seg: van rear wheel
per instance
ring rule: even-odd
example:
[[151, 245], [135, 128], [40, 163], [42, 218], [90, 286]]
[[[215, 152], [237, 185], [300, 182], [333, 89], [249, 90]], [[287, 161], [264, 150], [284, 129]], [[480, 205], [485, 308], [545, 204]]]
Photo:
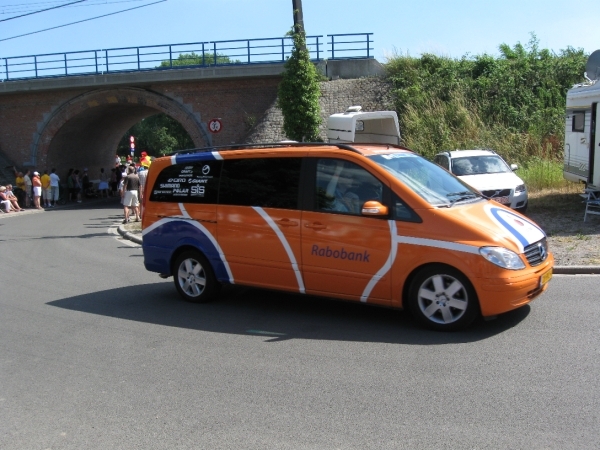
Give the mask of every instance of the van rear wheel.
[[452, 331], [464, 328], [472, 323], [479, 313], [479, 306], [477, 296], [469, 280], [459, 271], [449, 266], [441, 265], [435, 265], [422, 269], [414, 279], [409, 290], [408, 306], [412, 314], [420, 323], [429, 328], [441, 331]]
[[187, 301], [197, 303], [204, 303], [213, 299], [217, 294], [219, 285], [214, 275], [212, 268], [204, 256], [196, 251], [186, 251], [179, 256], [175, 261], [173, 273], [175, 286], [180, 295]]

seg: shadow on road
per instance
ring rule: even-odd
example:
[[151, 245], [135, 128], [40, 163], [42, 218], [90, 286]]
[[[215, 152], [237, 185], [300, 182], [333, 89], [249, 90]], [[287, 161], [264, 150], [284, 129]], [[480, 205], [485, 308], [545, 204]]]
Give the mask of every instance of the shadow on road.
[[93, 314], [159, 325], [211, 332], [241, 335], [264, 336], [267, 342], [275, 342], [292, 339], [305, 339], [370, 342], [416, 345], [438, 345], [474, 342], [492, 337], [517, 325], [527, 317], [531, 309], [527, 306], [503, 315], [494, 321], [478, 323], [466, 331], [451, 333], [432, 332], [418, 327], [408, 313], [358, 304], [307, 296], [240, 287], [224, 287], [217, 301], [206, 304], [192, 304], [181, 300], [171, 282], [166, 281], [152, 284], [128, 286], [49, 302], [51, 306]]

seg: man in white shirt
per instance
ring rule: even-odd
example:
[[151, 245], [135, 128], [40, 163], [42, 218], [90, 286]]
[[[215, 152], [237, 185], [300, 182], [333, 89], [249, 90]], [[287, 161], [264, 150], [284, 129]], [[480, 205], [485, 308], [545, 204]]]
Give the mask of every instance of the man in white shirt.
[[53, 168], [50, 175], [50, 186], [51, 192], [49, 201], [52, 202], [50, 206], [55, 207], [59, 199], [59, 192], [60, 180], [59, 176], [55, 173], [57, 169]]

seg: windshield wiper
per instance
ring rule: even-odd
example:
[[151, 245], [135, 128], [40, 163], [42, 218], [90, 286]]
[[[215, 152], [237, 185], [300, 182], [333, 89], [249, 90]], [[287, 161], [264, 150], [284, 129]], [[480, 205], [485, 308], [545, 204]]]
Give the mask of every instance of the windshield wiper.
[[483, 197], [483, 196], [477, 193], [470, 191], [461, 191], [459, 192], [449, 193], [448, 192], [447, 197], [456, 197], [455, 199], [451, 200], [449, 206], [448, 204], [449, 209], [451, 207], [458, 202], [470, 199]]

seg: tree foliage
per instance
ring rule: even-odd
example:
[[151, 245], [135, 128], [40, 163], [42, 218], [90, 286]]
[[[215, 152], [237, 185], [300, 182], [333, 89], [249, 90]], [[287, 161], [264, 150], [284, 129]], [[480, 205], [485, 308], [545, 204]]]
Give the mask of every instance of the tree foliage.
[[514, 148], [528, 153], [545, 152], [556, 158], [561, 157], [566, 93], [573, 84], [582, 81], [586, 58], [583, 50], [569, 47], [556, 53], [539, 48], [537, 38], [533, 35], [528, 45], [517, 44], [513, 47], [503, 43], [499, 48], [500, 54], [497, 58], [486, 54], [455, 59], [425, 53], [419, 58], [400, 56], [391, 59], [387, 65], [388, 75], [394, 87], [396, 108], [399, 113], [405, 139], [417, 143], [425, 154], [453, 148], [505, 146], [507, 152]]
[[163, 67], [164, 68], [173, 66], [174, 67], [213, 65], [228, 64], [239, 63], [239, 60], [232, 60], [229, 56], [218, 53], [215, 55], [214, 53], [206, 52], [203, 59], [202, 55], [197, 54], [194, 52], [189, 53], [183, 53], [178, 55], [177, 59], [173, 59], [172, 61], [162, 61], [159, 67]]
[[154, 156], [164, 155], [174, 151], [194, 147], [193, 142], [190, 137], [181, 124], [169, 116], [161, 113], [147, 118], [136, 124], [125, 133], [118, 145], [118, 154], [124, 156], [130, 154], [130, 144], [129, 140], [130, 136], [134, 136], [136, 141], [136, 154], [139, 156], [140, 151], [146, 151], [149, 155]]
[[278, 89], [278, 105], [282, 111], [284, 120], [283, 128], [286, 135], [289, 139], [304, 142], [316, 142], [319, 138], [319, 126], [321, 122], [319, 99], [320, 95], [319, 76], [314, 65], [310, 60], [310, 56], [306, 46], [305, 34], [301, 32], [291, 33], [293, 40], [293, 46], [290, 57], [286, 61], [282, 80]]

